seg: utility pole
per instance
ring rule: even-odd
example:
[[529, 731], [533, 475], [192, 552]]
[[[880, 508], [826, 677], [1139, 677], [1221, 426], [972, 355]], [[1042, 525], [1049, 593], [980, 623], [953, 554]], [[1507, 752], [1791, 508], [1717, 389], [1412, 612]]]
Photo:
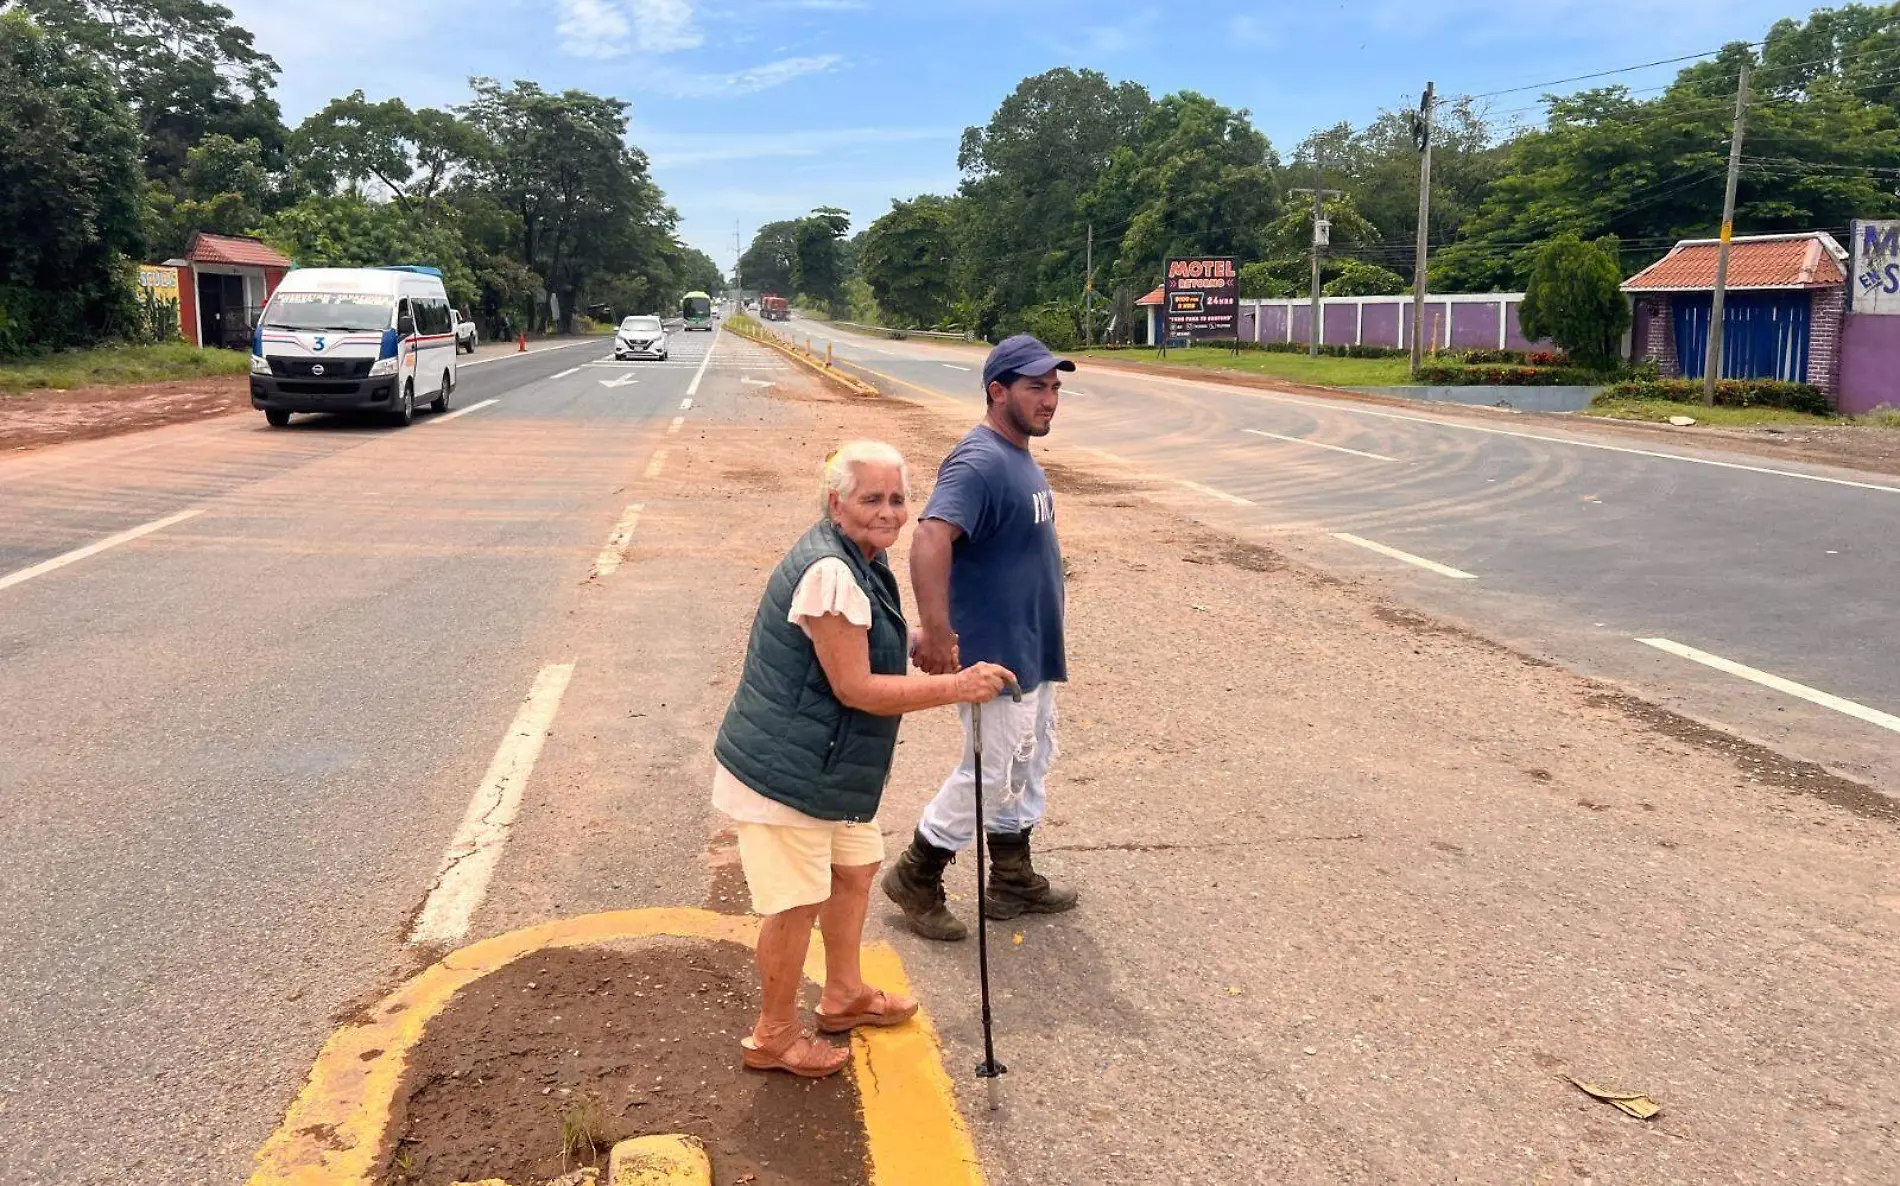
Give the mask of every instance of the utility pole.
[[743, 264], [742, 237], [739, 220], [735, 219], [735, 271], [734, 276], [735, 296], [741, 303], [741, 311], [743, 311]]
[[1343, 191], [1324, 189], [1324, 157], [1315, 151], [1316, 186], [1312, 189], [1296, 188], [1287, 191], [1291, 194], [1311, 193], [1313, 200], [1312, 219], [1310, 311], [1308, 336], [1309, 356], [1317, 356], [1320, 339], [1323, 335], [1323, 315], [1321, 281], [1321, 250], [1328, 246], [1330, 225], [1324, 218], [1323, 200], [1330, 196], [1344, 196]]
[[1421, 157], [1418, 218], [1415, 253], [1415, 273], [1413, 287], [1413, 331], [1410, 347], [1410, 369], [1415, 375], [1423, 363], [1423, 315], [1427, 284], [1427, 267], [1431, 180], [1431, 146], [1435, 85], [1429, 80], [1422, 97], [1413, 132]]
[[1744, 60], [1740, 70], [1715, 274], [1703, 380], [1703, 402], [1705, 406], [1714, 406], [1723, 350], [1723, 316], [1741, 153], [1744, 137], [1750, 73], [1749, 64]]
[[1092, 302], [1094, 293], [1092, 256], [1093, 246], [1093, 228], [1092, 221], [1088, 224], [1086, 256], [1085, 260], [1086, 274], [1084, 297], [1084, 314], [1085, 346], [1093, 347], [1093, 329]]

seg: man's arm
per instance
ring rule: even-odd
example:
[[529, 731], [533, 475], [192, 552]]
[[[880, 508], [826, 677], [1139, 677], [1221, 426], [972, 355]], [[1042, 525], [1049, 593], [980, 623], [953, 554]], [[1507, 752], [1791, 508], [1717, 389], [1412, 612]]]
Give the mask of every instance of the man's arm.
[[909, 553], [911, 582], [920, 618], [920, 627], [913, 642], [912, 655], [918, 668], [930, 674], [948, 674], [958, 670], [957, 638], [951, 629], [949, 613], [949, 584], [953, 545], [963, 534], [962, 529], [944, 519], [928, 518], [918, 523]]

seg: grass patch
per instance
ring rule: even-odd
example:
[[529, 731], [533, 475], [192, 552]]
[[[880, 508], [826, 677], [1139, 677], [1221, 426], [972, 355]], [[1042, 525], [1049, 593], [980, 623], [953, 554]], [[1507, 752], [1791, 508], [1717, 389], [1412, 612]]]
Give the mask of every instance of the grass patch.
[[1855, 419], [1855, 423], [1869, 426], [1893, 429], [1900, 429], [1900, 408], [1884, 404]]
[[1164, 359], [1152, 349], [1092, 350], [1064, 352], [1075, 356], [1138, 364], [1161, 364], [1240, 372], [1308, 384], [1330, 386], [1393, 386], [1410, 382], [1407, 359], [1353, 359], [1258, 351], [1233, 352], [1210, 346], [1169, 350]]
[[[1814, 426], [1851, 423], [1840, 417], [1822, 416], [1786, 409], [1762, 406], [1740, 407], [1718, 406], [1710, 407], [1702, 404], [1640, 399], [1607, 399], [1600, 397], [1583, 414], [1594, 416], [1660, 422], [1666, 422], [1672, 416], [1690, 416], [1702, 425], [1746, 427], [1750, 426], [1791, 424]], [[1900, 415], [1895, 415], [1893, 424], [1900, 427]]]
[[199, 377], [248, 374], [249, 361], [246, 352], [218, 349], [202, 349], [182, 342], [150, 346], [114, 346], [55, 353], [40, 358], [0, 362], [0, 395], [48, 388], [66, 390], [85, 386], [142, 383]]

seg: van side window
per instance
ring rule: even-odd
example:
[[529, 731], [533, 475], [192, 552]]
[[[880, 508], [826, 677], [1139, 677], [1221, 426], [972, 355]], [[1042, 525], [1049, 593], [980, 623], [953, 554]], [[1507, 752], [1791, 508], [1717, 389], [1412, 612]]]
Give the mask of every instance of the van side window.
[[[397, 314], [397, 320], [398, 326], [406, 318], [414, 318], [414, 311], [409, 298], [402, 298], [399, 302]], [[416, 331], [420, 332], [420, 327], [418, 323]]]
[[452, 329], [446, 299], [428, 297], [422, 299], [420, 303], [426, 311], [427, 321], [426, 333], [438, 335], [450, 333]]

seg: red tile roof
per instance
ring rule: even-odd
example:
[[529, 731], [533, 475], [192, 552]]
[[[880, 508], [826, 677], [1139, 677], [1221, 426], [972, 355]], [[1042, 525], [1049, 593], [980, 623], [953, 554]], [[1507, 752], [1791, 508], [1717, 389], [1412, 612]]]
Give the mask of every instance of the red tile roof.
[[[1843, 284], [1846, 277], [1841, 261], [1845, 253], [1827, 232], [1800, 234], [1735, 237], [1731, 246], [1727, 284], [1730, 289], [1820, 288]], [[1622, 286], [1625, 291], [1696, 291], [1713, 289], [1719, 243], [1715, 240], [1686, 240], [1677, 243], [1665, 257], [1629, 278]]]
[[277, 268], [288, 268], [292, 265], [289, 259], [254, 238], [195, 232], [187, 248], [184, 257], [192, 262]]
[[1164, 287], [1157, 287], [1136, 302], [1137, 306], [1143, 306], [1160, 305], [1164, 303]]

